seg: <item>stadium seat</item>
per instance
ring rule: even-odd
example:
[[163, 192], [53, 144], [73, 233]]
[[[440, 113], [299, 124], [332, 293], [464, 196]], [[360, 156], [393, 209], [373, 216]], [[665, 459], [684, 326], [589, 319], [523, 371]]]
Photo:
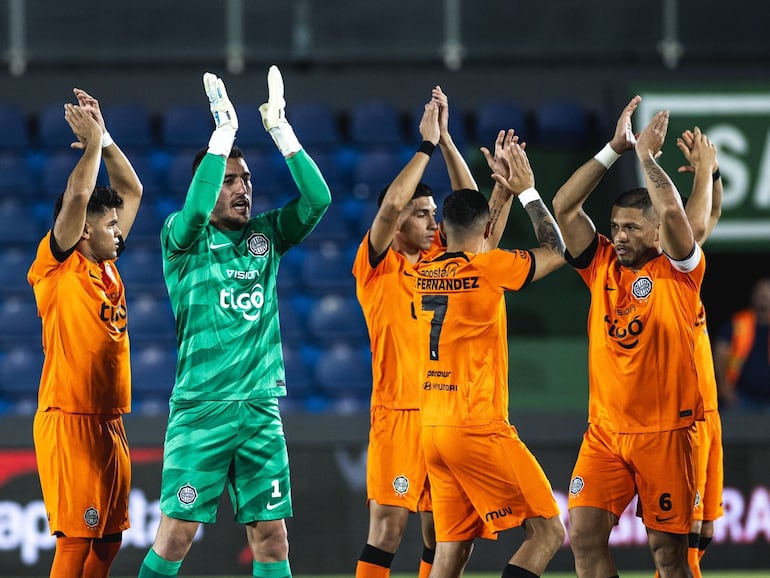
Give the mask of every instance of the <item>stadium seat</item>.
[[0, 301], [0, 325], [3, 329], [0, 341], [8, 343], [22, 343], [31, 344], [40, 342], [41, 334], [41, 322], [37, 314], [37, 309], [31, 289], [28, 295], [10, 295], [3, 297]]
[[33, 244], [38, 242], [42, 236], [42, 227], [36, 217], [35, 210], [31, 203], [19, 201], [12, 199], [4, 199], [0, 204], [0, 246]]
[[251, 175], [252, 192], [253, 196], [261, 196], [271, 200], [271, 208], [277, 208], [281, 206], [280, 199], [293, 197], [299, 194], [285, 160], [276, 149], [263, 150], [250, 148], [242, 148], [245, 160]]
[[[42, 176], [42, 189], [43, 197], [51, 202], [65, 191], [70, 174], [81, 157], [81, 153], [70, 149], [48, 153], [43, 157]], [[102, 162], [97, 179], [97, 185], [101, 186], [108, 185], [109, 181], [104, 164]]]
[[398, 175], [407, 162], [402, 155], [396, 152], [383, 150], [361, 152], [353, 169], [352, 183], [353, 187], [353, 194], [358, 198], [376, 200], [384, 187], [391, 182]]
[[321, 349], [315, 369], [315, 375], [319, 389], [329, 398], [335, 400], [350, 400], [362, 403], [367, 402], [370, 396], [372, 379], [371, 368], [371, 358], [368, 347], [354, 346], [342, 343], [337, 343], [328, 348]]
[[325, 295], [329, 293], [345, 293], [349, 294], [354, 291], [354, 279], [352, 275], [352, 257], [346, 249], [332, 243], [325, 243], [318, 247], [311, 247], [307, 249], [301, 267], [301, 274], [302, 288], [305, 293], [313, 295]]
[[0, 140], [0, 149], [5, 149], [22, 152], [30, 146], [31, 142], [29, 133], [27, 116], [19, 106], [9, 103], [0, 103], [0, 134], [3, 136]]
[[377, 100], [370, 100], [354, 104], [348, 113], [349, 121], [350, 139], [353, 144], [361, 148], [384, 147], [397, 150], [405, 143], [401, 113], [397, 108], [383, 101]]
[[291, 104], [287, 111], [287, 117], [300, 141], [304, 146], [314, 150], [323, 149], [328, 149], [338, 146], [342, 142], [339, 124], [336, 114], [328, 104], [320, 101], [310, 100]]
[[175, 321], [168, 296], [151, 293], [140, 293], [129, 291], [127, 295], [128, 321], [128, 330], [132, 339], [140, 342], [163, 341], [171, 344], [175, 343]]
[[[263, 126], [260, 113], [258, 109], [261, 103], [253, 102], [235, 102], [234, 106], [239, 118], [239, 127], [236, 138], [235, 144], [242, 149], [251, 149], [258, 150], [262, 152], [272, 152], [276, 150], [274, 142]], [[287, 116], [291, 113], [287, 109]]]
[[140, 206], [133, 224], [128, 234], [127, 241], [129, 247], [132, 248], [137, 245], [150, 247], [154, 247], [160, 250], [159, 240], [161, 230], [165, 217], [160, 214], [160, 209], [157, 203], [152, 201], [151, 198], [145, 197]]
[[0, 394], [14, 402], [22, 400], [36, 400], [43, 363], [43, 354], [39, 345], [27, 347], [20, 345], [16, 345], [0, 353]]
[[160, 249], [154, 249], [140, 245], [134, 246], [127, 244], [126, 250], [122, 253], [117, 261], [117, 267], [128, 291], [145, 291], [160, 295], [165, 293], [166, 289], [162, 271], [162, 260]]
[[293, 401], [300, 402], [310, 394], [314, 388], [314, 380], [311, 369], [306, 364], [298, 348], [283, 341], [282, 345], [282, 349], [286, 378], [287, 395]]
[[537, 145], [547, 147], [568, 147], [586, 144], [590, 137], [590, 122], [588, 112], [580, 103], [572, 100], [553, 100], [539, 104], [534, 110], [534, 126]]
[[353, 295], [332, 295], [323, 296], [314, 302], [309, 312], [308, 319], [308, 327], [313, 338], [318, 344], [328, 344], [341, 341], [347, 342], [352, 345], [365, 342], [368, 336], [367, 328], [360, 305]]
[[118, 103], [106, 107], [102, 110], [106, 125], [111, 135], [122, 150], [128, 153], [141, 149], [146, 149], [155, 144], [152, 129], [152, 120], [149, 110], [143, 105], [139, 103]]
[[44, 106], [40, 110], [39, 114], [37, 115], [38, 143], [41, 149], [50, 150], [65, 150], [69, 149], [71, 143], [76, 142], [76, 138], [64, 117], [64, 108], [63, 103], [57, 101]]
[[280, 297], [296, 295], [301, 289], [301, 269], [307, 247], [303, 244], [292, 247], [281, 257], [277, 282], [277, 289]]
[[0, 249], [0, 295], [5, 295], [12, 294], [22, 296], [28, 296], [32, 294], [32, 290], [27, 281], [27, 273], [31, 265], [35, 255], [34, 248], [8, 247], [10, 248]]
[[281, 336], [283, 344], [293, 347], [299, 346], [307, 336], [306, 324], [307, 322], [305, 315], [297, 305], [297, 299], [289, 295], [283, 295], [279, 300], [279, 313]]
[[[207, 107], [198, 104], [178, 103], [167, 106], [161, 119], [161, 135], [162, 145], [174, 150], [186, 150], [194, 152], [207, 145], [214, 127], [212, 116]], [[192, 164], [193, 156], [190, 157], [189, 163]]]
[[132, 349], [131, 355], [132, 377], [132, 390], [137, 401], [160, 400], [167, 401], [174, 386], [176, 368], [176, 352], [173, 345], [157, 344], [151, 344]]
[[514, 129], [516, 133], [522, 140], [526, 141], [529, 135], [528, 117], [524, 110], [516, 103], [506, 100], [491, 100], [477, 105], [475, 117], [475, 135], [477, 143], [492, 150], [499, 131], [503, 130]]
[[317, 244], [326, 241], [333, 241], [343, 245], [352, 243], [358, 240], [358, 235], [353, 235], [348, 218], [348, 214], [345, 207], [342, 203], [337, 203], [333, 202], [329, 207], [319, 222], [307, 238], [305, 242], [313, 244]]
[[[448, 125], [449, 131], [453, 141], [459, 150], [462, 152], [467, 142], [466, 115], [465, 111], [455, 108], [450, 101], [450, 111]], [[418, 146], [422, 139], [419, 129], [419, 125], [424, 112], [424, 105], [420, 105], [418, 108], [414, 109], [410, 118], [410, 134], [414, 140], [415, 146]]]
[[423, 174], [421, 181], [430, 187], [436, 195], [433, 196], [443, 196], [451, 191], [452, 187], [445, 160], [441, 154], [433, 154]]
[[37, 177], [31, 169], [26, 157], [20, 152], [1, 151], [0, 154], [0, 203], [3, 199], [14, 198], [21, 200], [25, 199], [36, 191]]

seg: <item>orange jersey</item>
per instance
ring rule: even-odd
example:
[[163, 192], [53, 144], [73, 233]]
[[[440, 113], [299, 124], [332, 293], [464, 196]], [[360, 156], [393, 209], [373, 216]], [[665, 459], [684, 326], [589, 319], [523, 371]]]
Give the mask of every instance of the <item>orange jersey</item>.
[[695, 362], [698, 373], [698, 381], [703, 399], [704, 411], [716, 411], [718, 407], [717, 385], [716, 381], [712, 351], [707, 326], [705, 308], [702, 302], [699, 302], [698, 314], [695, 326]]
[[[414, 269], [405, 257], [391, 248], [387, 249], [381, 261], [374, 268], [369, 261], [369, 232], [359, 246], [353, 266], [353, 274], [356, 280], [356, 294], [367, 324], [371, 345], [373, 382], [372, 386], [371, 407], [382, 406], [392, 409], [419, 409], [418, 369], [419, 361], [411, 337], [416, 330], [415, 320], [411, 314], [412, 291], [410, 279], [403, 274]], [[423, 253], [423, 257], [442, 246], [437, 232], [430, 252]]]
[[637, 272], [619, 265], [612, 243], [606, 236], [599, 235], [595, 255], [586, 267], [576, 269], [592, 293], [588, 319], [589, 353], [589, 422], [616, 433], [637, 433], [666, 431], [690, 426], [694, 421], [703, 419], [703, 402], [699, 389], [694, 354], [694, 322], [698, 314], [699, 294], [705, 268], [705, 258], [702, 253], [698, 265], [689, 274], [677, 270], [668, 258], [662, 254], [648, 262]]
[[38, 395], [38, 409], [58, 408], [63, 411], [72, 413], [117, 414], [129, 412], [131, 383], [126, 304], [123, 283], [112, 260], [99, 263], [91, 262], [75, 249], [62, 263], [54, 257], [51, 248], [51, 231], [39, 243], [36, 257], [29, 270], [28, 281], [33, 288], [39, 315], [42, 320], [42, 343], [45, 356]]
[[411, 347], [420, 358], [421, 413], [424, 426], [444, 425], [461, 426], [479, 425], [508, 418], [508, 357], [507, 324], [504, 291], [518, 291], [528, 284], [534, 274], [533, 255], [527, 250], [508, 251], [496, 249], [482, 254], [460, 253], [443, 253], [432, 259], [417, 263], [417, 276], [414, 280], [414, 310], [419, 321], [418, 338]]

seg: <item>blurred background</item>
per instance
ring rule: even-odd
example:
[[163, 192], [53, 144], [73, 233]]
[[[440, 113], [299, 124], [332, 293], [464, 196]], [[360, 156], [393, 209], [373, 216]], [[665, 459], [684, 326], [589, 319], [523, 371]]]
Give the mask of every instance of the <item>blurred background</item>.
[[[56, 3], [0, 0], [0, 529], [0, 575], [43, 575], [53, 553], [35, 475], [31, 425], [41, 364], [40, 325], [26, 277], [37, 243], [51, 224], [52, 207], [77, 159], [61, 105], [74, 101], [72, 87], [83, 88], [100, 101], [108, 129], [132, 161], [146, 188], [143, 203], [119, 267], [128, 291], [135, 409], [126, 421], [133, 450], [132, 526], [114, 573], [134, 573], [155, 533], [165, 417], [175, 364], [174, 324], [162, 278], [158, 236], [165, 215], [180, 207], [189, 183], [193, 153], [207, 142], [213, 126], [200, 79], [206, 70], [223, 77], [241, 124], [236, 144], [244, 149], [253, 177], [255, 211], [280, 205], [296, 193], [287, 168], [262, 127], [257, 107], [267, 99], [266, 71], [271, 63], [280, 66], [286, 87], [287, 118], [331, 185], [333, 203], [319, 227], [284, 259], [278, 279], [289, 397], [282, 404], [292, 459], [295, 512], [290, 528], [294, 572], [352, 572], [366, 537], [365, 472], [371, 362], [365, 325], [357, 304], [350, 270], [354, 253], [374, 214], [376, 197], [419, 146], [418, 120], [432, 87], [439, 84], [449, 96], [451, 130], [484, 193], [492, 184], [479, 146], [493, 147], [497, 131], [513, 127], [526, 143], [539, 191], [547, 203], [570, 174], [609, 141], [621, 109], [635, 93], [644, 98], [633, 122], [638, 131], [659, 108], [671, 110], [671, 123], [661, 163], [685, 197], [693, 184], [690, 174], [676, 172], [685, 162], [674, 141], [682, 131], [699, 125], [717, 145], [725, 192], [722, 219], [705, 248], [709, 264], [702, 292], [712, 335], [749, 300], [751, 283], [770, 272], [770, 10], [759, 0], [660, 0], [642, 3], [556, 0], [538, 3], [449, 0], [358, 2], [298, 0], [272, 3], [238, 0], [108, 3], [95, 0]], [[511, 419], [543, 464], [562, 502], [585, 424], [587, 381], [585, 321], [589, 297], [577, 275], [567, 267], [508, 299]], [[726, 510], [704, 568], [770, 568], [770, 432], [767, 415], [724, 410]], [[218, 525], [204, 528], [185, 565], [197, 573], [242, 572], [248, 567], [243, 530], [236, 527], [225, 504]], [[608, 232], [609, 203], [619, 191], [640, 183], [633, 158], [622, 158], [612, 169], [587, 204], [599, 231]], [[651, 568], [643, 528], [630, 508], [612, 538], [625, 568]], [[498, 570], [520, 536], [514, 533], [495, 542], [480, 542], [469, 569]], [[527, 248], [536, 244], [527, 215], [515, 204], [501, 246]], [[416, 521], [394, 561], [394, 570], [414, 570], [421, 548]], [[438, 204], [450, 190], [442, 158], [434, 154], [424, 179], [435, 191]], [[572, 568], [567, 546], [553, 561], [552, 568]]]

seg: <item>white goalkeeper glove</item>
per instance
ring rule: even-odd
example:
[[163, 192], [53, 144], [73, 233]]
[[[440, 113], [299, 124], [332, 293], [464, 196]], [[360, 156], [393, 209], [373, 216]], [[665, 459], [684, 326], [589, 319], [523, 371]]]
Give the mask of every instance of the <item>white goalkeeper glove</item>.
[[265, 129], [271, 136], [282, 155], [286, 157], [297, 152], [302, 148], [291, 126], [285, 118], [285, 111], [284, 86], [282, 76], [278, 68], [274, 64], [268, 70], [268, 101], [260, 106], [259, 109]]
[[222, 156], [228, 157], [232, 148], [238, 127], [238, 119], [234, 108], [228, 97], [223, 81], [215, 75], [207, 72], [203, 76], [203, 81], [216, 127], [209, 140], [208, 149], [210, 153]]

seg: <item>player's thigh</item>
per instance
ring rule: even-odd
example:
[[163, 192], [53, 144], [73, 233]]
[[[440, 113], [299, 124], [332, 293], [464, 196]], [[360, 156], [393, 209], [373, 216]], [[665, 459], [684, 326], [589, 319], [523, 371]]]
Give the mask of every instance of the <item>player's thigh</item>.
[[701, 488], [700, 479], [698, 488], [702, 505], [701, 516], [696, 519], [715, 520], [723, 515], [723, 507], [722, 498], [724, 482], [723, 449], [721, 420], [717, 411], [706, 413], [706, 423], [708, 424], [709, 438], [708, 453], [706, 457], [705, 480]]

